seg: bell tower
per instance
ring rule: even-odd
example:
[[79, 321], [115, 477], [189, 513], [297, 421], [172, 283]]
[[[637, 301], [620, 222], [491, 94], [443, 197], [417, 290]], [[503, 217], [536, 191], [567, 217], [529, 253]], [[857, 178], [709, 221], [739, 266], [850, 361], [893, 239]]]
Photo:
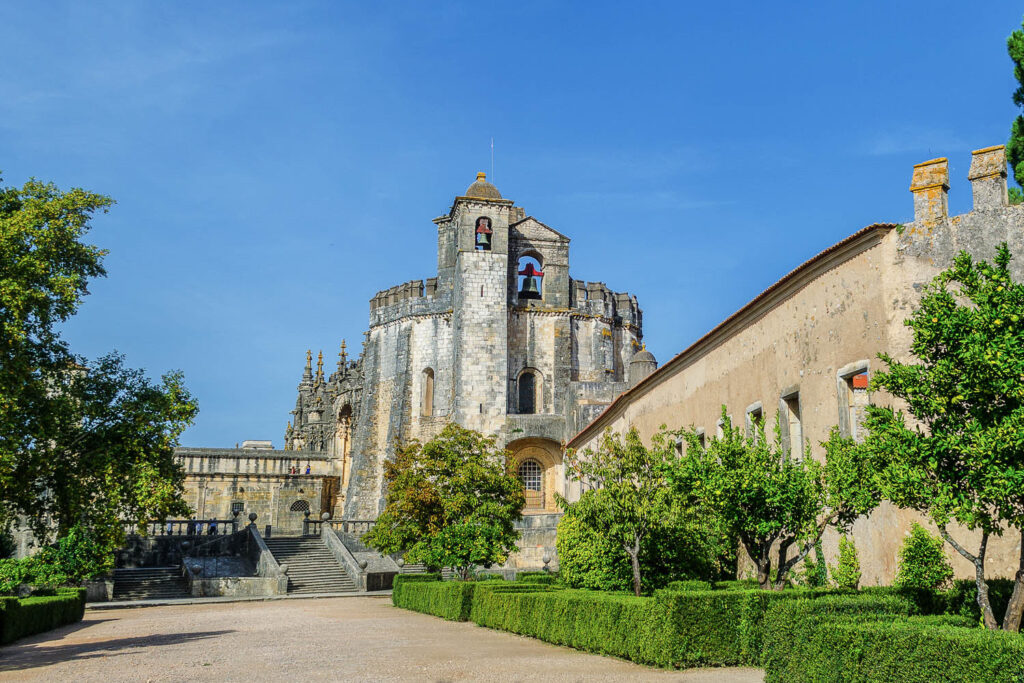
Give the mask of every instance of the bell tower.
[[508, 237], [514, 202], [502, 198], [497, 188], [487, 181], [482, 171], [462, 196], [456, 198], [446, 225], [439, 224], [439, 230], [450, 232], [444, 241], [451, 245], [450, 256], [446, 259], [451, 264], [454, 371], [453, 383], [455, 420], [462, 425], [486, 433], [493, 432], [503, 427], [507, 403]]

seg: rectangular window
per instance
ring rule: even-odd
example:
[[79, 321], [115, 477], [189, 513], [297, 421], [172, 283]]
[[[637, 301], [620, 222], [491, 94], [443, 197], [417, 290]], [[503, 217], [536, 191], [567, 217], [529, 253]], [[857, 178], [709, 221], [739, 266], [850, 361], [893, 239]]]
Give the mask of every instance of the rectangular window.
[[763, 424], [763, 410], [761, 402], [757, 402], [747, 407], [745, 425], [747, 438], [753, 438], [755, 442], [759, 440], [761, 436], [761, 427]]
[[675, 454], [682, 457], [684, 449], [684, 442], [683, 437], [679, 436], [675, 438], [674, 446], [675, 448]]
[[244, 502], [233, 502], [231, 505], [231, 511], [232, 515], [241, 514], [244, 510]]
[[803, 457], [803, 439], [800, 402], [800, 396], [798, 392], [791, 392], [780, 398], [780, 425], [784, 450], [788, 450], [792, 457], [799, 458]]
[[720, 440], [724, 438], [724, 432], [725, 420], [720, 418], [716, 423], [716, 437]]
[[842, 367], [837, 374], [837, 383], [839, 407], [839, 424], [840, 432], [843, 436], [852, 438], [859, 443], [863, 442], [867, 435], [864, 423], [866, 418], [866, 408], [870, 400], [868, 392], [869, 377], [868, 372], [868, 361], [859, 361]]
[[706, 449], [706, 439], [705, 430], [702, 428], [698, 428], [696, 431], [697, 437], [699, 444], [702, 449]]

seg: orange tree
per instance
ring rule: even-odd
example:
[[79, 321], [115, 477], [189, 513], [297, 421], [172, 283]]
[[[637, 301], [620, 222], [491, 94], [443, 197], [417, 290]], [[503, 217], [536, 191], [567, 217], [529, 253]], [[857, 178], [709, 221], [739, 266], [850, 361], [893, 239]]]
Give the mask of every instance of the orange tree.
[[520, 519], [525, 500], [522, 484], [509, 470], [506, 451], [495, 446], [495, 438], [450, 423], [437, 437], [425, 443], [414, 440], [398, 448], [395, 459], [385, 463], [386, 506], [373, 528], [361, 540], [384, 553], [403, 553], [406, 562], [423, 563], [432, 568], [453, 567], [465, 580], [473, 566], [504, 563], [519, 537], [513, 523]]

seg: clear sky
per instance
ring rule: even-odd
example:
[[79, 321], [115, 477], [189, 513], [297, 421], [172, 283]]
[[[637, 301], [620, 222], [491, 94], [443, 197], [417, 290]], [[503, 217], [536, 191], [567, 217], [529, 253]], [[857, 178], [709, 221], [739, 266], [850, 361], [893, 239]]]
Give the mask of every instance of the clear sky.
[[0, 8], [0, 165], [6, 185], [20, 185], [30, 176], [111, 195], [118, 205], [96, 221], [89, 240], [110, 250], [107, 279], [100, 280], [64, 333], [76, 352], [93, 357], [115, 349], [152, 375], [180, 368], [200, 404], [200, 416], [182, 440], [188, 446], [232, 446], [243, 439], [270, 439], [280, 448], [307, 349], [323, 349], [331, 370], [342, 338], [358, 353], [374, 292], [436, 273], [434, 217], [444, 213], [481, 170], [490, 172], [490, 139], [495, 138], [494, 184], [533, 216], [571, 237], [571, 275], [639, 296], [648, 347], [663, 363], [804, 260], [869, 223], [911, 220], [911, 165], [941, 155], [950, 159], [952, 213], [968, 211], [971, 192], [966, 178], [971, 150], [1005, 142], [1014, 115], [1012, 70], [1004, 40], [1021, 22], [1022, 6], [1009, 2], [706, 3], [516, 2], [501, 8], [486, 2], [91, 2], [4, 3]]

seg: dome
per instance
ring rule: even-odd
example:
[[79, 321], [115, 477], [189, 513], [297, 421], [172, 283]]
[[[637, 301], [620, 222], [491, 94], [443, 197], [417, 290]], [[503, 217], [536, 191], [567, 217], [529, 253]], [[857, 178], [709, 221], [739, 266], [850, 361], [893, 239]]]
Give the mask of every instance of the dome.
[[502, 196], [496, 187], [492, 184], [486, 181], [486, 174], [483, 172], [478, 172], [476, 181], [469, 186], [466, 191], [464, 196], [469, 197], [496, 200], [501, 200]]
[[631, 358], [630, 363], [647, 362], [657, 364], [656, 360], [652, 353], [648, 351], [644, 347]]

